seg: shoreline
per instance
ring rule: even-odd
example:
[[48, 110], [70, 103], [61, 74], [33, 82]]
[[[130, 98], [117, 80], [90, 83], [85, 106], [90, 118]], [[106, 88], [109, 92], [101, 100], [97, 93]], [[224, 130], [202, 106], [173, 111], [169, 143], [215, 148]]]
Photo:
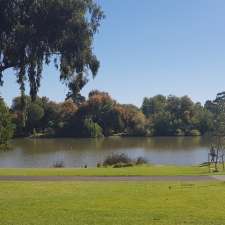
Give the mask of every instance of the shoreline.
[[165, 165], [161, 166], [157, 165], [144, 165], [142, 166], [124, 167], [120, 168], [104, 167], [96, 168], [98, 167], [80, 168], [0, 168], [0, 176], [50, 176], [75, 177], [79, 176], [80, 177], [129, 177], [162, 176], [204, 176], [221, 175], [225, 175], [225, 171], [222, 170], [222, 165], [219, 166], [219, 172], [209, 172], [209, 166], [175, 166], [169, 165], [171, 166]]

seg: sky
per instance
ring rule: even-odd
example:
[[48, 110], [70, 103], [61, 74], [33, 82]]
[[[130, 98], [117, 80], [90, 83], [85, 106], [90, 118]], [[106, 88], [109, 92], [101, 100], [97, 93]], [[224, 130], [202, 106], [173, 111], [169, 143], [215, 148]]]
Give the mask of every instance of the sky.
[[[219, 0], [102, 0], [96, 0], [102, 7], [106, 15], [98, 33], [95, 37], [94, 46], [94, 51], [101, 63], [97, 77], [89, 82], [82, 91], [82, 94], [86, 96], [93, 89], [109, 92], [112, 97], [121, 103], [130, 103], [140, 106], [144, 97], [150, 97], [158, 94], [183, 96], [187, 95], [197, 102], [203, 103], [209, 99], [214, 99], [217, 93], [225, 90], [225, 0]], [[52, 65], [44, 67], [43, 76], [39, 96], [46, 96], [53, 100], [58, 102], [64, 100], [67, 92], [67, 87], [59, 81], [59, 73]], [[19, 88], [16, 82], [16, 78], [12, 70], [5, 71], [4, 81], [4, 86], [0, 88], [0, 92], [9, 106], [14, 96], [19, 95]]]

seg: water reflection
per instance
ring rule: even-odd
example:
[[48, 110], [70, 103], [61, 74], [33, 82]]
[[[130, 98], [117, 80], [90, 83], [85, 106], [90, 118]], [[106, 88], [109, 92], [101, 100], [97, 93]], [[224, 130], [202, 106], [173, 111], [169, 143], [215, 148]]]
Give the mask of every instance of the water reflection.
[[6, 152], [0, 152], [0, 167], [51, 167], [55, 161], [64, 160], [66, 167], [79, 167], [85, 164], [89, 166], [95, 166], [97, 162], [103, 161], [106, 156], [113, 153], [125, 153], [132, 157], [137, 157], [142, 156], [147, 158], [151, 163], [162, 164], [197, 164], [206, 161], [208, 148], [211, 142], [210, 138], [192, 137], [178, 137], [180, 138], [170, 137], [144, 138], [126, 138], [114, 137], [116, 138], [94, 139], [17, 139], [12, 141], [13, 150]]

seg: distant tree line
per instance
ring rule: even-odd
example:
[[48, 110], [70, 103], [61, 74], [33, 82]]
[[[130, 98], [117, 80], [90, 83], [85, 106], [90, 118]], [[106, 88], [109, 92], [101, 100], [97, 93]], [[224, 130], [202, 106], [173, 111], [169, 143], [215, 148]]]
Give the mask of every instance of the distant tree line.
[[122, 105], [116, 102], [108, 93], [95, 90], [89, 93], [88, 99], [82, 96], [78, 98], [69, 98], [61, 103], [54, 102], [45, 97], [37, 97], [34, 102], [29, 95], [25, 97], [26, 106], [24, 112], [22, 105], [22, 98], [18, 97], [14, 98], [10, 111], [15, 129], [14, 136], [19, 137], [28, 136], [32, 135], [37, 136], [66, 137], [99, 137], [115, 135], [121, 135], [144, 136], [146, 133], [146, 120], [145, 116], [140, 109], [132, 105]]
[[145, 98], [141, 107], [142, 111], [146, 117], [148, 126], [148, 131], [150, 131], [150, 134], [161, 136], [180, 136], [187, 135], [192, 136], [203, 135], [207, 132], [211, 132], [213, 129], [213, 122], [214, 116], [213, 112], [209, 110], [206, 106], [203, 106], [199, 103], [194, 103], [188, 96], [178, 97], [174, 96], [170, 96], [166, 97], [161, 95], [157, 95], [157, 96], [149, 98]]
[[64, 102], [60, 103], [53, 102], [46, 97], [38, 97], [33, 102], [30, 96], [25, 96], [25, 111], [22, 105], [24, 100], [20, 97], [14, 98], [10, 109], [4, 104], [3, 99], [0, 99], [0, 134], [1, 144], [11, 137], [14, 129], [14, 137], [40, 136], [49, 137], [105, 137], [113, 135], [130, 136], [197, 136], [215, 132], [225, 132], [225, 93], [219, 93], [214, 101], [207, 101], [203, 107], [200, 103], [195, 103], [187, 96], [180, 97], [159, 95], [144, 99], [141, 107], [139, 108], [133, 105], [120, 104], [107, 93], [95, 90], [90, 92], [87, 99], [79, 94], [79, 97], [68, 96]]

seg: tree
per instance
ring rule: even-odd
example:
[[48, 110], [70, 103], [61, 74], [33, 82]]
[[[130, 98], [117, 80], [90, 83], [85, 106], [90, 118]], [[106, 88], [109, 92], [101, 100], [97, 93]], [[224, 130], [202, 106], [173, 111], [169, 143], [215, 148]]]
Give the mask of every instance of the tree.
[[64, 120], [67, 119], [73, 115], [78, 109], [78, 107], [76, 105], [73, 101], [68, 100], [60, 104], [61, 110], [60, 109], [61, 113], [60, 111], [61, 116]]
[[85, 102], [85, 97], [80, 94], [80, 90], [85, 86], [88, 81], [89, 80], [81, 75], [83, 74], [81, 74], [77, 76], [73, 79], [73, 82], [69, 83], [68, 88], [69, 88], [69, 92], [67, 93], [66, 100], [72, 99], [72, 100], [75, 104], [79, 106], [80, 105]]
[[[122, 117], [122, 114], [124, 110], [122, 106], [118, 104], [113, 100], [109, 94], [105, 92], [101, 92], [97, 90], [89, 92], [88, 100], [82, 104], [78, 106], [77, 111], [70, 115], [67, 123], [63, 129], [59, 131], [59, 135], [81, 137], [87, 137], [100, 136], [102, 135], [107, 136], [115, 134], [121, 133], [125, 130], [124, 121]], [[97, 133], [99, 135], [93, 135]]]
[[145, 116], [142, 112], [142, 111], [137, 108], [136, 106], [128, 104], [129, 105], [124, 104], [126, 105], [122, 105], [123, 109], [122, 111], [121, 109], [121, 116], [124, 122], [125, 126], [125, 130], [128, 135], [133, 136], [145, 136], [146, 132], [145, 126], [146, 124], [146, 120]]
[[156, 114], [154, 120], [153, 125], [153, 129], [154, 135], [158, 136], [162, 136], [173, 135], [177, 132], [177, 130], [173, 125], [173, 121], [172, 116], [170, 112], [166, 111], [167, 112], [160, 112]]
[[144, 113], [146, 117], [148, 117], [156, 113], [160, 112], [165, 109], [164, 108], [166, 103], [166, 97], [162, 95], [157, 95], [151, 98], [147, 98], [145, 97], [143, 101], [142, 107], [141, 108], [143, 113]]
[[29, 96], [24, 95], [22, 96], [16, 97], [13, 99], [12, 106], [11, 108], [13, 112], [14, 112], [17, 119], [14, 121], [16, 125], [17, 123], [16, 130], [16, 135], [18, 134], [23, 136], [25, 132], [25, 130], [27, 119], [27, 108], [31, 103], [31, 97]]
[[171, 95], [167, 97], [160, 95], [149, 98], [144, 98], [143, 103], [141, 108], [143, 113], [145, 114], [148, 120], [148, 130], [152, 133], [156, 135], [179, 135], [177, 136], [186, 135], [190, 135], [203, 134], [208, 131], [212, 130], [212, 114], [208, 110], [203, 108], [200, 103], [194, 103], [188, 96], [178, 97]]
[[93, 122], [92, 119], [88, 119], [88, 118], [83, 121], [83, 126], [82, 133], [83, 131], [83, 136], [94, 138], [98, 137], [102, 137], [103, 136], [102, 132], [102, 128], [96, 123]]
[[44, 115], [44, 111], [43, 107], [36, 103], [31, 103], [29, 107], [28, 107], [27, 124], [27, 128], [29, 133], [33, 132], [34, 128], [35, 130], [38, 129], [40, 126], [40, 122]]
[[220, 92], [222, 93], [218, 93], [215, 100], [214, 99], [215, 109], [215, 115], [214, 113], [215, 119], [214, 124], [215, 128], [214, 132], [216, 136], [225, 136], [225, 92]]
[[208, 111], [214, 114], [217, 112], [216, 107], [216, 106], [215, 102], [211, 101], [212, 100], [207, 100], [205, 103], [204, 108]]
[[44, 112], [44, 116], [42, 118], [40, 122], [41, 122], [42, 128], [44, 132], [47, 130], [49, 130], [56, 129], [59, 125], [61, 121], [61, 108], [60, 104], [56, 103], [57, 102], [47, 100], [43, 101], [43, 97], [42, 99]]
[[[61, 103], [57, 103], [53, 101], [51, 101], [46, 97], [39, 98], [38, 95], [36, 99], [33, 103], [30, 96], [25, 96], [26, 104], [25, 112], [21, 110], [21, 106], [22, 96], [13, 99], [11, 110], [13, 115], [13, 122], [16, 126], [16, 130], [15, 135], [18, 136], [26, 136], [31, 134], [35, 130], [43, 135], [54, 136], [58, 131], [58, 129], [61, 129], [65, 124], [69, 123], [70, 119], [76, 112], [78, 108], [74, 102], [70, 100]], [[25, 116], [25, 126], [23, 126], [22, 121], [22, 112]]]
[[[213, 131], [215, 138], [216, 136], [215, 144], [211, 146], [210, 155], [214, 158], [212, 158], [215, 165], [215, 170], [217, 173], [218, 169], [218, 164], [221, 157], [222, 161], [223, 167], [224, 170], [224, 153], [225, 155], [224, 148], [225, 126], [225, 92], [222, 92], [217, 94], [216, 99], [212, 102], [208, 101], [206, 105], [205, 106], [209, 108], [212, 113], [213, 113], [214, 119], [213, 127], [214, 127]], [[209, 162], [209, 168], [210, 166], [210, 160]], [[213, 152], [213, 156], [212, 154]]]
[[111, 135], [114, 131], [114, 120], [112, 120], [113, 116], [114, 107], [116, 106], [116, 101], [114, 101], [108, 93], [95, 90], [89, 93], [89, 97], [86, 103], [81, 106], [80, 109], [79, 113], [83, 114], [86, 118], [90, 118], [94, 121], [93, 122], [98, 124], [102, 127], [104, 136], [108, 136]]
[[4, 148], [7, 147], [9, 141], [13, 135], [13, 126], [11, 122], [11, 117], [9, 111], [4, 102], [2, 98], [0, 96], [0, 148]]
[[[47, 98], [43, 98], [37, 97], [35, 101], [33, 103], [30, 96], [26, 96], [22, 97], [20, 96], [13, 99], [11, 110], [13, 112], [14, 118], [13, 117], [13, 122], [16, 126], [15, 136], [25, 136], [32, 133], [34, 129], [38, 129], [41, 130], [42, 128], [42, 119], [45, 113], [44, 109], [44, 105], [48, 100]], [[27, 102], [26, 103], [26, 107], [22, 108], [23, 101]]]
[[60, 72], [60, 79], [68, 83], [74, 82], [76, 76], [87, 77], [89, 70], [95, 77], [99, 67], [99, 62], [94, 54], [92, 50], [93, 40], [94, 36], [98, 29], [101, 21], [104, 17], [103, 11], [101, 10], [100, 6], [96, 4], [94, 0], [4, 0], [0, 0], [0, 84], [3, 85], [3, 73], [6, 69], [13, 68], [16, 72], [18, 84], [19, 83], [22, 96], [25, 96], [25, 82], [28, 77], [30, 88], [30, 94], [33, 100], [35, 99], [39, 88], [43, 68], [43, 64], [49, 64], [52, 60]]
[[194, 109], [194, 114], [192, 118], [191, 117], [191, 122], [193, 126], [193, 129], [198, 129], [201, 133], [202, 134], [209, 133], [213, 131], [214, 124], [213, 123], [214, 116], [213, 115], [210, 111], [203, 107], [197, 104], [195, 104]]
[[213, 129], [211, 129], [211, 131], [213, 130], [215, 136], [225, 136], [225, 92], [220, 92], [222, 93], [218, 93], [215, 100], [211, 101], [207, 100], [204, 106], [204, 108], [205, 110], [210, 113], [213, 121], [212, 124]]

